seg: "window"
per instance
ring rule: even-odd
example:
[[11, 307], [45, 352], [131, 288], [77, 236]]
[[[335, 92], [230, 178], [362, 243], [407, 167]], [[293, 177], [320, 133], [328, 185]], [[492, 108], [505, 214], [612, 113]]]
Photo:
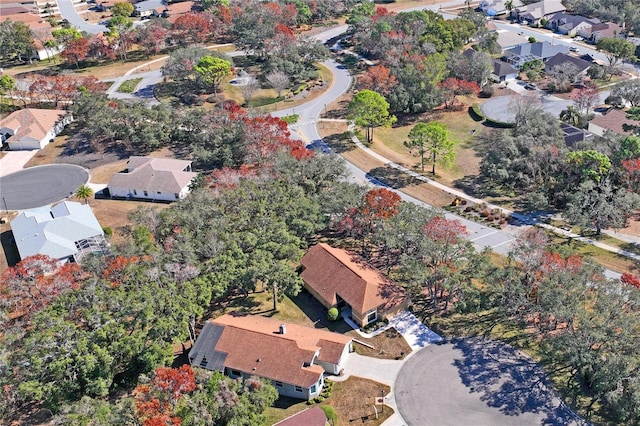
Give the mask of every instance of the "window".
[[377, 313], [375, 310], [367, 315], [367, 324], [373, 322], [377, 319]]
[[157, 194], [162, 194], [161, 191], [157, 191]]
[[275, 381], [275, 386], [277, 387], [281, 387], [283, 386], [282, 382], [278, 381]]
[[206, 368], [206, 367], [208, 363], [207, 359], [205, 358], [207, 357], [203, 357], [200, 363], [200, 367]]
[[148, 196], [148, 191], [146, 190], [144, 190], [144, 196]]
[[297, 392], [303, 392], [303, 391], [302, 387], [298, 386], [295, 386], [296, 393]]
[[133, 193], [135, 195], [137, 195], [137, 192], [134, 188]]
[[175, 199], [179, 199], [179, 194], [177, 193], [174, 194], [175, 198]]
[[312, 388], [311, 386], [310, 391], [312, 394], [315, 393], [317, 388], [316, 389], [316, 385], [312, 385]]
[[231, 370], [231, 375], [234, 376], [239, 376], [241, 375], [240, 371], [236, 370]]

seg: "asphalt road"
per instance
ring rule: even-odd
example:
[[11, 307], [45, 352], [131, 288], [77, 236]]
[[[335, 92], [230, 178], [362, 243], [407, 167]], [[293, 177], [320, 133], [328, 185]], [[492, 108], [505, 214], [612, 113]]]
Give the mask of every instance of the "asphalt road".
[[89, 179], [89, 172], [80, 166], [64, 164], [53, 164], [28, 168], [0, 178], [0, 195], [2, 203], [0, 209], [19, 210], [41, 207], [65, 199], [76, 191], [78, 187], [87, 183]]
[[532, 359], [507, 344], [482, 338], [455, 339], [449, 343], [428, 346], [410, 357], [403, 366], [395, 382], [395, 397], [398, 408], [408, 426], [450, 426], [471, 425], [477, 426], [536, 425], [583, 425], [587, 424], [564, 405], [554, 394], [543, 371]]
[[85, 21], [77, 12], [74, 5], [71, 0], [56, 0], [59, 7], [61, 16], [69, 22], [73, 26], [82, 31], [92, 34], [102, 33], [108, 30], [106, 26], [97, 24], [92, 24]]

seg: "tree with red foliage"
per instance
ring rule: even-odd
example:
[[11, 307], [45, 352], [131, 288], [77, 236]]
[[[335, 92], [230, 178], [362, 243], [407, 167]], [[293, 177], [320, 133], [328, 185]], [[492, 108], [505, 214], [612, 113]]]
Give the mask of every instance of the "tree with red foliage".
[[630, 159], [621, 161], [623, 179], [625, 180], [626, 186], [629, 189], [637, 193], [640, 193], [640, 157], [635, 159]]
[[172, 37], [178, 44], [183, 46], [201, 43], [205, 42], [209, 37], [212, 30], [212, 19], [211, 14], [207, 12], [195, 13], [191, 12], [181, 16], [176, 19], [171, 29], [172, 33]]
[[576, 106], [580, 111], [580, 112], [588, 115], [592, 107], [599, 98], [599, 92], [598, 88], [594, 85], [588, 85], [575, 91], [572, 97]]
[[390, 69], [382, 65], [376, 65], [371, 67], [358, 78], [359, 88], [372, 90], [381, 94], [386, 97], [388, 96], [392, 88], [398, 84], [396, 77], [392, 75]]
[[99, 33], [92, 36], [90, 40], [90, 50], [88, 55], [95, 60], [101, 61], [102, 60], [112, 60], [116, 58], [113, 42], [112, 44], [103, 33]]
[[91, 48], [89, 39], [85, 37], [82, 37], [77, 39], [69, 41], [66, 45], [65, 49], [61, 52], [61, 56], [64, 58], [66, 62], [75, 64], [77, 69], [79, 69], [79, 62], [86, 59]]
[[633, 275], [629, 273], [625, 273], [621, 276], [620, 280], [624, 283], [632, 286], [640, 290], [640, 277]]
[[378, 188], [367, 192], [364, 196], [360, 206], [351, 208], [336, 226], [339, 231], [360, 239], [362, 244], [362, 250], [364, 255], [366, 250], [366, 238], [373, 233], [374, 233], [379, 223], [397, 214], [401, 199], [398, 194], [385, 188]]
[[445, 98], [445, 107], [448, 108], [452, 107], [455, 103], [456, 97], [458, 95], [462, 95], [477, 94], [480, 90], [480, 89], [477, 83], [463, 80], [451, 77], [449, 77], [437, 85], [442, 91]]
[[149, 384], [139, 385], [134, 392], [135, 396], [135, 401], [136, 413], [139, 419], [142, 420], [144, 426], [151, 426], [173, 424], [179, 426], [181, 422], [179, 417], [175, 416], [175, 409], [178, 402], [186, 394], [190, 393], [196, 389], [195, 380], [195, 375], [192, 369], [189, 365], [184, 365], [178, 369], [161, 367], [156, 370], [154, 376]]
[[169, 30], [162, 26], [160, 23], [153, 22], [146, 26], [140, 26], [135, 29], [133, 36], [137, 44], [142, 47], [147, 57], [151, 56], [153, 54], [157, 54], [166, 47], [166, 42], [169, 34]]
[[7, 268], [0, 276], [0, 308], [6, 311], [9, 319], [21, 318], [26, 319], [36, 312], [40, 311], [67, 290], [78, 288], [84, 275], [79, 265], [75, 263], [67, 263], [60, 265], [56, 260], [44, 255], [34, 255], [24, 259], [14, 267]]

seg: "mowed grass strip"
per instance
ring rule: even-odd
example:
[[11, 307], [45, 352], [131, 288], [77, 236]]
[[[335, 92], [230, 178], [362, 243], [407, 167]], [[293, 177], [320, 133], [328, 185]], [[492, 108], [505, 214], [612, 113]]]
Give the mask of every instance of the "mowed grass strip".
[[133, 79], [127, 80], [125, 81], [118, 87], [117, 92], [124, 93], [133, 93], [135, 90], [137, 86], [142, 80], [142, 78], [135, 78]]

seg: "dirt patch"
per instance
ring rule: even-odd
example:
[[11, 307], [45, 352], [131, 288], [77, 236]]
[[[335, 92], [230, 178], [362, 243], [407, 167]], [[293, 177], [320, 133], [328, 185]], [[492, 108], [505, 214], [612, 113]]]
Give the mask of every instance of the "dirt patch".
[[374, 425], [380, 425], [395, 412], [386, 405], [383, 412], [381, 405], [377, 405], [378, 415], [378, 419], [376, 419], [374, 407], [377, 398], [383, 394], [388, 395], [390, 391], [390, 387], [371, 380], [355, 377], [351, 377], [343, 382], [335, 382], [331, 396], [325, 401], [326, 405], [332, 406], [335, 410], [338, 417], [338, 424], [343, 425], [357, 424]]
[[346, 334], [353, 336], [355, 340], [362, 341], [374, 347], [372, 348], [354, 342], [354, 346], [355, 350], [358, 354], [375, 358], [386, 359], [401, 360], [411, 352], [411, 348], [399, 332], [395, 328], [391, 328], [372, 338], [367, 339], [359, 335], [356, 331], [352, 331]]
[[128, 213], [139, 207], [151, 207], [160, 210], [168, 208], [170, 204], [135, 201], [114, 200], [106, 199], [93, 199], [88, 202], [93, 210], [94, 214], [103, 228], [108, 227], [114, 231], [110, 241], [112, 245], [116, 245], [124, 243], [129, 239], [130, 235], [126, 227], [131, 224], [128, 218]]

